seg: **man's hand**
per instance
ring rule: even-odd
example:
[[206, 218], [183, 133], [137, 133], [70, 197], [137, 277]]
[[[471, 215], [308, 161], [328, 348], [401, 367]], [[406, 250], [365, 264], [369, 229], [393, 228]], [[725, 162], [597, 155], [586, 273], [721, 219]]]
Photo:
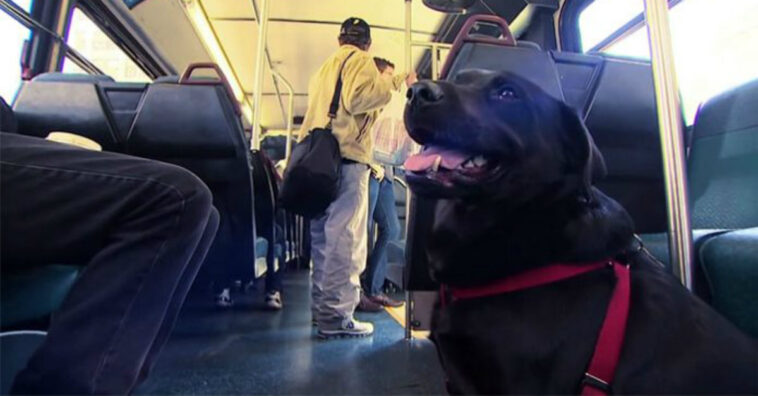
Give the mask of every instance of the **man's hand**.
[[405, 80], [406, 86], [409, 87], [413, 84], [418, 81], [417, 74], [415, 71], [411, 71], [407, 76]]

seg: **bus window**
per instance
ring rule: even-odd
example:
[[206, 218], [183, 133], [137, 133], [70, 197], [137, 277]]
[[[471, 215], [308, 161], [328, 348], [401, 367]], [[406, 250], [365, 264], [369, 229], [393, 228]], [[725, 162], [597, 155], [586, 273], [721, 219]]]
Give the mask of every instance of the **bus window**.
[[[138, 65], [121, 50], [86, 14], [76, 7], [72, 15], [66, 43], [79, 52], [106, 74], [121, 82], [147, 82], [151, 80]], [[81, 69], [68, 58], [64, 58], [63, 73], [84, 73]]]
[[[3, 41], [3, 55], [0, 59], [0, 94], [8, 103], [12, 102], [21, 82], [21, 69], [20, 64], [24, 41], [30, 37], [30, 30], [25, 27], [9, 16], [5, 12], [0, 12], [0, 35]], [[31, 9], [32, 0], [14, 0], [14, 3], [29, 13]]]
[[[731, 0], [727, 2], [717, 2], [710, 0], [682, 0], [671, 8], [669, 15], [677, 74], [683, 105], [686, 124], [691, 125], [700, 104], [713, 96], [758, 77], [758, 52], [754, 50], [758, 37], [758, 2], [754, 0]], [[585, 9], [580, 17], [580, 28], [583, 50], [587, 51], [601, 42], [611, 33], [635, 17], [628, 10], [642, 11], [642, 0], [620, 2], [616, 0], [596, 0]], [[598, 51], [611, 55], [645, 59], [650, 59], [647, 30], [643, 24]], [[623, 21], [614, 27], [607, 27], [605, 20]], [[615, 13], [620, 15], [616, 17], [610, 17]]]

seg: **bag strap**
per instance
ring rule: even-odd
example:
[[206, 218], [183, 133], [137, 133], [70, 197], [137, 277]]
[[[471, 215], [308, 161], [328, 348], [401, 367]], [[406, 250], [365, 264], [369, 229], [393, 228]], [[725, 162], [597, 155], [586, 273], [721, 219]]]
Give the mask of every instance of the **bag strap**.
[[335, 89], [329, 109], [329, 121], [327, 125], [327, 129], [331, 129], [332, 120], [336, 117], [339, 107], [339, 100], [341, 95], [342, 83], [342, 72], [344, 68], [347, 61], [354, 55], [356, 51], [350, 53], [342, 63], [340, 68], [336, 85]]

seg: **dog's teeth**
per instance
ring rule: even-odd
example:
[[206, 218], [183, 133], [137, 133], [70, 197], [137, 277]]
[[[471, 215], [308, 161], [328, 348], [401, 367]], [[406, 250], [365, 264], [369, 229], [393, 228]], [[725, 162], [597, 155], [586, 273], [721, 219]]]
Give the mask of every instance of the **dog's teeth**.
[[471, 168], [475, 166], [471, 159], [470, 159], [466, 161], [460, 166], [465, 169], [467, 168]]
[[433, 164], [432, 170], [436, 173], [439, 169], [442, 159], [442, 157], [441, 156], [437, 156]]
[[479, 155], [480, 156], [476, 156], [473, 160], [473, 164], [478, 167], [480, 167], [487, 164], [487, 161], [483, 156]]

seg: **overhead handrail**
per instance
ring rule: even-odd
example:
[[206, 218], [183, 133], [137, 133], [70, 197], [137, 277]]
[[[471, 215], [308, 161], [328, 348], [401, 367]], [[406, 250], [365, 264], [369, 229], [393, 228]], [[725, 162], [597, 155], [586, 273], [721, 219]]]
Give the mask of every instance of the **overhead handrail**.
[[[270, 4], [270, 0], [261, 0], [261, 5], [257, 44], [257, 49], [255, 61], [253, 96], [254, 94], [253, 107], [253, 115], [251, 141], [251, 147], [256, 150], [260, 148], [260, 144], [262, 108], [263, 70], [264, 64], [268, 30], [268, 19]], [[251, 1], [255, 4], [255, 0]]]
[[[182, 75], [179, 80], [179, 85], [216, 85], [221, 84], [232, 102], [235, 113], [238, 117], [242, 114], [239, 102], [235, 98], [233, 91], [228, 81], [218, 65], [216, 63], [208, 62], [199, 62], [190, 64]], [[218, 75], [218, 80], [208, 80], [190, 79], [193, 72], [200, 69], [209, 69], [214, 71]]]
[[62, 46], [66, 54], [75, 64], [88, 73], [98, 75], [106, 75], [103, 71], [87, 59], [80, 53], [66, 43], [65, 39], [39, 22], [28, 14], [27, 12], [11, 1], [5, 0], [0, 0], [0, 8], [8, 15], [22, 25], [31, 30], [40, 31], [50, 36], [54, 41]]

